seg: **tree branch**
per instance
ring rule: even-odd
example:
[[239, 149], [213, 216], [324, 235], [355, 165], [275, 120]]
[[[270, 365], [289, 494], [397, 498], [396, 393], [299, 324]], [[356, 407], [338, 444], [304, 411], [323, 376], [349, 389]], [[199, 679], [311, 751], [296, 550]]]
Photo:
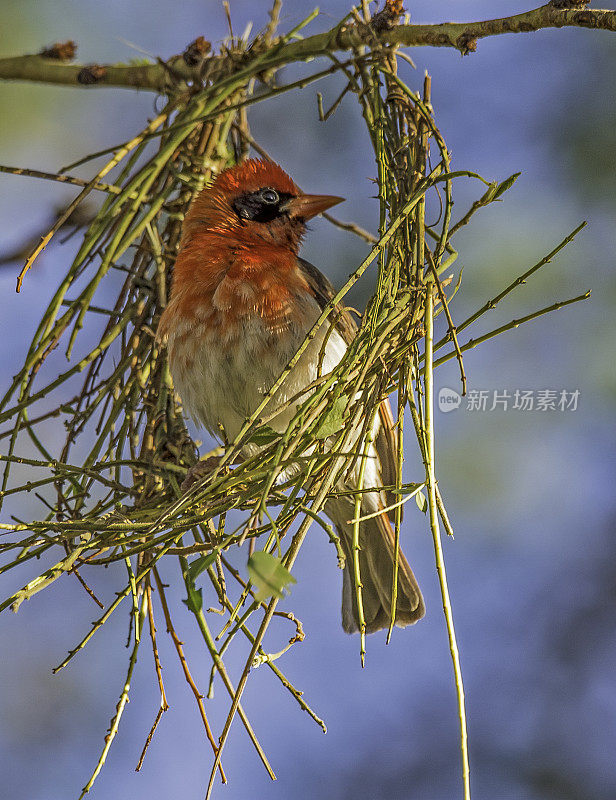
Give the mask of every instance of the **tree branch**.
[[[554, 0], [539, 8], [508, 17], [475, 22], [416, 25], [403, 25], [376, 32], [368, 26], [351, 25], [340, 27], [300, 40], [273, 46], [271, 56], [262, 61], [263, 48], [253, 46], [252, 50], [260, 56], [259, 71], [310, 58], [377, 42], [384, 45], [451, 47], [465, 54], [475, 51], [478, 39], [508, 33], [525, 33], [547, 28], [578, 27], [616, 31], [616, 11], [581, 8], [571, 0], [572, 8], [560, 8], [564, 0]], [[64, 63], [57, 58], [49, 58], [47, 54], [29, 55], [0, 59], [0, 80], [18, 80], [77, 86], [102, 86], [143, 89], [151, 91], [164, 92], [190, 81], [201, 81], [218, 73], [229, 74], [239, 67], [247, 67], [251, 56], [250, 52], [209, 56], [196, 64], [181, 55], [155, 64], [139, 65], [76, 65]]]
[[193, 80], [198, 78], [198, 72], [186, 64], [181, 57], [175, 56], [169, 62], [143, 65], [92, 65], [88, 66], [69, 64], [39, 55], [27, 55], [0, 59], [0, 79], [39, 82], [77, 87], [101, 86], [142, 89], [151, 91], [164, 92], [180, 80]]
[[392, 43], [410, 46], [424, 45], [454, 47], [460, 50], [464, 55], [475, 50], [477, 39], [508, 33], [526, 33], [548, 28], [578, 27], [602, 29], [616, 32], [616, 11], [611, 10], [576, 8], [559, 9], [554, 1], [533, 10], [513, 16], [473, 23], [446, 23], [438, 25], [422, 25], [402, 26], [390, 32], [389, 38]]

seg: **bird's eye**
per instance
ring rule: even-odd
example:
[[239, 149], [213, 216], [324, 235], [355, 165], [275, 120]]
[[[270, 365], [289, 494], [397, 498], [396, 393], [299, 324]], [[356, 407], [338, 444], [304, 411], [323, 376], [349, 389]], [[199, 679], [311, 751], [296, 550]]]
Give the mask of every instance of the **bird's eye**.
[[261, 193], [261, 198], [265, 203], [270, 204], [277, 204], [280, 198], [278, 194], [275, 190], [271, 189], [264, 189]]

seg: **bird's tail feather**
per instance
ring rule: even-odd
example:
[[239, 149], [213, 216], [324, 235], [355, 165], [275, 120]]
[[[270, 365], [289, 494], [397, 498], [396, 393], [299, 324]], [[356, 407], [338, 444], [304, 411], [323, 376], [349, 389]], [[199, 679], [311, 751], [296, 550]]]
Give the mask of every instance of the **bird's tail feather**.
[[[359, 540], [359, 567], [362, 590], [362, 604], [367, 634], [389, 627], [391, 614], [395, 542], [394, 531], [386, 514], [382, 513], [360, 523]], [[342, 606], [342, 625], [346, 633], [359, 632], [359, 617], [357, 603], [357, 594], [353, 577], [353, 525], [347, 521], [353, 517], [353, 504], [339, 500], [329, 503], [326, 511], [335, 523], [346, 559], [343, 577]], [[395, 625], [402, 627], [415, 623], [424, 616], [425, 610], [422, 594], [410, 566], [403, 553], [399, 549]]]

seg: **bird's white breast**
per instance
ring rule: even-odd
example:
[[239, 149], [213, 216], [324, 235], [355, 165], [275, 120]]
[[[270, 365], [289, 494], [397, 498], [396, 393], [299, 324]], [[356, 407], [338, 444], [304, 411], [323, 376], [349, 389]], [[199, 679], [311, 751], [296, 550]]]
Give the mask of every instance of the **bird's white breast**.
[[[265, 394], [277, 380], [304, 340], [306, 335], [320, 314], [320, 307], [311, 296], [301, 300], [302, 310], [301, 321], [292, 323], [282, 331], [272, 331], [258, 314], [243, 316], [224, 340], [206, 322], [195, 325], [189, 337], [169, 336], [170, 366], [176, 389], [190, 415], [215, 435], [220, 435], [221, 424], [229, 441], [235, 438], [245, 421], [261, 403]], [[346, 350], [345, 342], [336, 330], [329, 332], [329, 326], [325, 322], [261, 415], [265, 418], [317, 378], [320, 364], [320, 374], [327, 374], [339, 363]], [[297, 404], [290, 404], [267, 423], [278, 432], [284, 431], [297, 409]]]

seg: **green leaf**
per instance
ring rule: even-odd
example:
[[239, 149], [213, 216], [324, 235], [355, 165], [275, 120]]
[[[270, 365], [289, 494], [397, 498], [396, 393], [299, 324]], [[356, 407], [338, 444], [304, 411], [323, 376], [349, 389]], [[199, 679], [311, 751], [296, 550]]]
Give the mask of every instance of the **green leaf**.
[[203, 601], [201, 588], [197, 589], [195, 586], [195, 579], [214, 562], [219, 551], [216, 549], [210, 553], [195, 559], [189, 564], [184, 573], [185, 580], [188, 596], [183, 601], [192, 613], [197, 613], [202, 610]]
[[188, 579], [192, 582], [194, 582], [196, 578], [214, 562], [219, 551], [217, 549], [209, 553], [194, 560], [190, 563], [186, 572]]
[[423, 492], [419, 491], [415, 496], [416, 502], [419, 509], [424, 513], [426, 513], [428, 506], [428, 502]]
[[203, 603], [202, 592], [201, 588], [197, 589], [192, 585], [187, 584], [188, 597], [182, 601], [186, 604], [190, 611], [194, 613], [201, 611]]
[[344, 420], [348, 405], [348, 401], [346, 397], [339, 397], [327, 412], [320, 424], [315, 434], [315, 438], [320, 439], [325, 439], [339, 431], [344, 426]]
[[496, 182], [491, 182], [489, 187], [481, 198], [477, 202], [477, 206], [485, 206], [492, 202], [497, 191], [499, 187]]
[[479, 202], [482, 207], [497, 200], [507, 191], [512, 187], [521, 173], [518, 172], [512, 175], [499, 184], [495, 182], [491, 183], [488, 189]]
[[297, 582], [291, 574], [282, 564], [280, 559], [265, 551], [257, 551], [249, 558], [247, 566], [250, 581], [257, 589], [256, 600], [262, 601], [269, 597], [281, 598], [285, 588], [289, 585]]
[[512, 175], [498, 185], [494, 194], [491, 199], [493, 201], [498, 199], [507, 191], [511, 188], [521, 174], [520, 172], [519, 172]]
[[253, 443], [259, 446], [264, 446], [269, 444], [276, 440], [280, 437], [280, 434], [267, 425], [263, 425], [252, 432], [248, 442]]

